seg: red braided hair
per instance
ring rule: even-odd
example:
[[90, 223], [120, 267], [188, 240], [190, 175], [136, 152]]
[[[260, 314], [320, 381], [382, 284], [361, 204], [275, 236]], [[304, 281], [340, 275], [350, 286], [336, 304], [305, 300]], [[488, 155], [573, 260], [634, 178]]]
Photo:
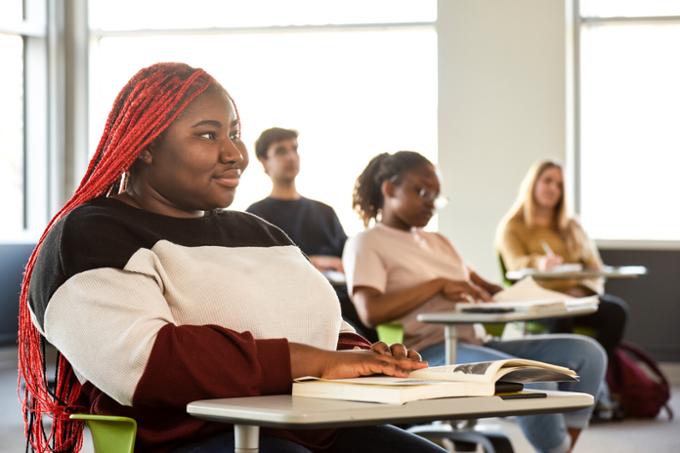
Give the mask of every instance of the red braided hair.
[[[216, 82], [205, 71], [179, 63], [159, 63], [143, 69], [133, 76], [118, 95], [108, 116], [101, 139], [82, 180], [73, 195], [50, 221], [28, 260], [21, 288], [19, 313], [18, 386], [24, 415], [27, 444], [38, 453], [79, 451], [82, 446], [82, 422], [73, 422], [68, 418], [71, 413], [89, 410], [78, 406], [81, 388], [68, 361], [59, 354], [57, 360], [56, 381], [53, 389], [49, 388], [46, 377], [44, 341], [33, 322], [28, 302], [28, 293], [33, 269], [43, 241], [54, 224], [75, 208], [90, 200], [119, 190], [124, 176], [142, 150], [161, 134], [194, 99]], [[43, 417], [52, 418], [51, 429], [44, 427]]]

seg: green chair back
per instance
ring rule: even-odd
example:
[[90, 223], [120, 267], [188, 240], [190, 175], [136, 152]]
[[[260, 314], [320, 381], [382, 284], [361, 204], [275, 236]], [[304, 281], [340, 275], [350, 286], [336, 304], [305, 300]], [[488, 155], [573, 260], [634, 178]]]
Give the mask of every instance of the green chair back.
[[92, 435], [95, 453], [133, 453], [136, 437], [137, 425], [135, 420], [127, 417], [86, 414], [72, 414], [69, 419], [85, 421]]
[[404, 335], [404, 330], [402, 324], [398, 323], [386, 323], [384, 324], [380, 324], [376, 326], [376, 329], [379, 341], [381, 341], [389, 345], [396, 343], [403, 343]]
[[506, 287], [512, 286], [514, 282], [506, 278], [507, 270], [507, 268], [505, 264], [501, 254], [499, 252], [497, 255], [500, 270], [501, 274], [501, 278], [503, 283]]

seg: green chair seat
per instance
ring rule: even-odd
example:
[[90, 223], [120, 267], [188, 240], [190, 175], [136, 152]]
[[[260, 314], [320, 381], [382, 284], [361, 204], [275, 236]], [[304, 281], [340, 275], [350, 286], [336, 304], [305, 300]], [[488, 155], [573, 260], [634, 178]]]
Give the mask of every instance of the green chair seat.
[[389, 345], [396, 343], [403, 343], [404, 335], [404, 330], [402, 324], [398, 323], [384, 323], [376, 326], [376, 329], [379, 341], [381, 341]]
[[85, 421], [92, 435], [95, 453], [133, 453], [136, 438], [137, 424], [135, 420], [127, 417], [89, 414], [72, 414], [69, 419]]

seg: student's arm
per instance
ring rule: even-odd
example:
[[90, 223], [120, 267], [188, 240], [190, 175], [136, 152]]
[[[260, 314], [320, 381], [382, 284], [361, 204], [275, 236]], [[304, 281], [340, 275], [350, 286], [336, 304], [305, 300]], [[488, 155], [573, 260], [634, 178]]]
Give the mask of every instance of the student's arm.
[[411, 312], [442, 291], [444, 284], [443, 279], [434, 279], [417, 286], [385, 294], [375, 288], [364, 286], [354, 287], [351, 297], [361, 321], [366, 325], [370, 327], [399, 318]]
[[354, 286], [352, 293], [352, 299], [361, 320], [364, 324], [370, 327], [399, 318], [406, 315], [419, 307], [436, 295], [440, 294], [453, 302], [471, 299], [480, 300], [489, 300], [488, 294], [473, 283], [465, 281], [457, 281], [441, 278], [436, 278], [406, 289], [384, 293], [375, 288], [364, 286]]

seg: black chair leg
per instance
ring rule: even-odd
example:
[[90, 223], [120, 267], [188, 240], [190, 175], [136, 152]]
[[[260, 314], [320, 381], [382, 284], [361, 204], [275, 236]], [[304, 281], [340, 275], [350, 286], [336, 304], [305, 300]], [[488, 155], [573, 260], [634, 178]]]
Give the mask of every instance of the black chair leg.
[[500, 432], [484, 432], [471, 430], [459, 431], [456, 430], [450, 431], [443, 426], [438, 429], [411, 429], [410, 432], [426, 438], [430, 440], [443, 439], [450, 439], [455, 445], [457, 451], [476, 451], [478, 445], [481, 445], [485, 453], [513, 453], [514, 451], [509, 438], [504, 434]]

